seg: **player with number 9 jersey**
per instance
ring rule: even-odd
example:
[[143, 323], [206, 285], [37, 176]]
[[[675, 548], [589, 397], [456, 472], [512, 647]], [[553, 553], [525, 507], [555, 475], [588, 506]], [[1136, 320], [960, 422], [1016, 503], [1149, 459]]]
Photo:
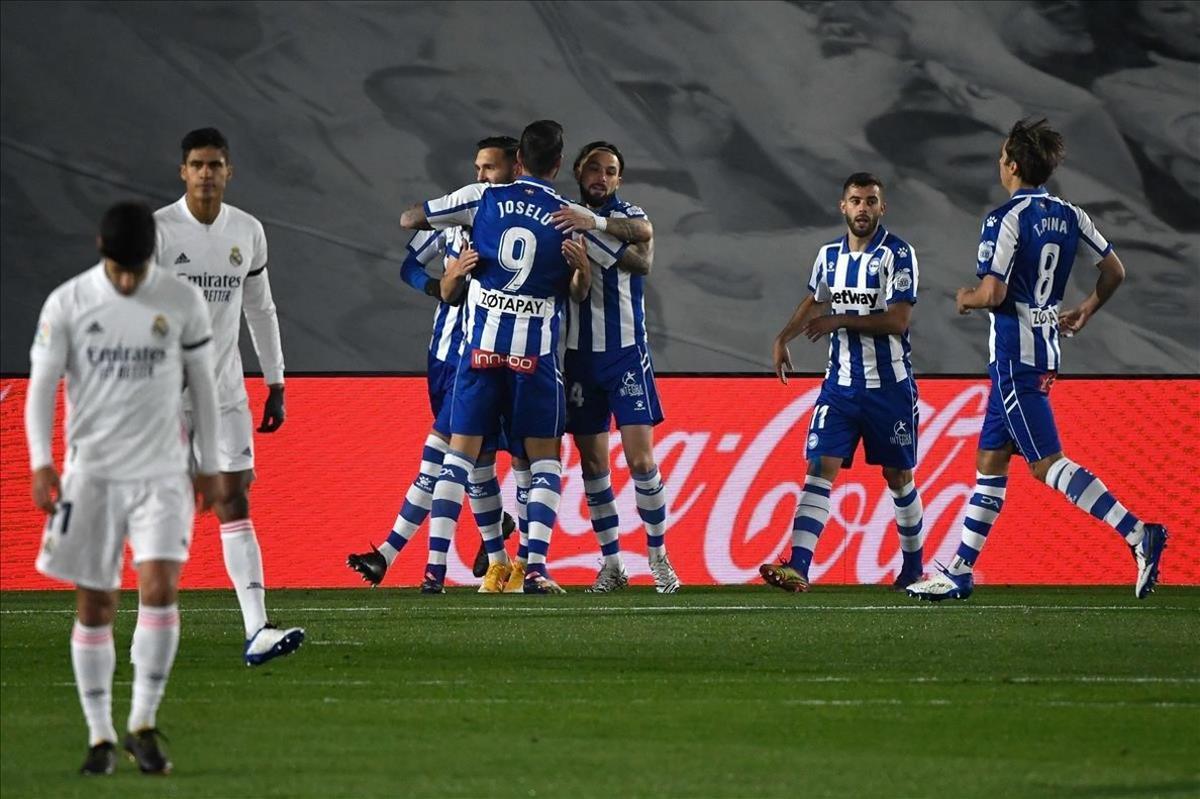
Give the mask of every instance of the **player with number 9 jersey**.
[[[507, 397], [512, 403], [512, 432], [515, 437], [561, 437], [565, 422], [565, 401], [558, 359], [560, 328], [572, 272], [562, 254], [562, 244], [567, 235], [556, 229], [552, 214], [569, 203], [544, 179], [524, 175], [509, 185], [472, 184], [424, 205], [426, 219], [436, 230], [456, 225], [471, 226], [479, 263], [468, 284], [464, 318], [464, 341], [451, 418], [451, 432], [472, 435], [496, 434], [493, 402], [483, 402], [482, 391], [499, 401]], [[494, 370], [534, 376], [531, 385], [519, 385], [511, 393], [478, 386], [480, 391], [471, 390], [481, 372]], [[589, 256], [609, 265], [615, 262], [614, 255], [588, 240]]]

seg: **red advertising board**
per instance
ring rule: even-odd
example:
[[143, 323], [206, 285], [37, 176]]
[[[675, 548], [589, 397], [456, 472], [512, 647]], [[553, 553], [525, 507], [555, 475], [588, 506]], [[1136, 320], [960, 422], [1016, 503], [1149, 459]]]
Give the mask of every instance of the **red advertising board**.
[[[252, 514], [263, 548], [269, 587], [336, 587], [362, 585], [344, 564], [346, 554], [379, 542], [387, 533], [415, 471], [430, 419], [423, 378], [417, 377], [293, 377], [288, 382], [288, 422], [275, 434], [257, 436], [258, 479], [251, 494]], [[669, 492], [668, 550], [685, 585], [754, 583], [758, 565], [787, 551], [795, 503], [803, 481], [807, 421], [820, 381], [795, 378], [787, 387], [765, 377], [660, 377], [667, 421], [656, 430], [656, 452]], [[1066, 453], [1096, 473], [1131, 511], [1169, 526], [1172, 538], [1162, 569], [1164, 584], [1200, 584], [1200, 380], [1062, 379], [1052, 393]], [[1004, 508], [976, 572], [981, 582], [1023, 584], [1123, 584], [1134, 578], [1129, 552], [1113, 531], [1034, 479], [1017, 459]], [[926, 561], [950, 559], [958, 543], [960, 519], [974, 483], [974, 453], [988, 390], [985, 380], [923, 378], [917, 482], [925, 505]], [[878, 471], [859, 458], [835, 483], [829, 524], [821, 538], [810, 576], [818, 584], [890, 582], [900, 562], [891, 498]], [[24, 379], [0, 380], [0, 589], [62, 588], [33, 571], [43, 520], [29, 500], [29, 471], [23, 429]], [[564, 584], [589, 584], [598, 565], [598, 551], [588, 519], [577, 454], [566, 440], [563, 500], [551, 548], [551, 571]], [[613, 434], [613, 479], [626, 564], [635, 583], [649, 583], [644, 539], [617, 434]], [[191, 589], [228, 587], [214, 516], [201, 516], [183, 584]], [[465, 513], [447, 570], [451, 583], [472, 584], [468, 566], [479, 541], [469, 513]], [[418, 583], [427, 543], [422, 529], [389, 573], [387, 586]], [[503, 457], [499, 472], [506, 506], [512, 509], [514, 484]], [[251, 402], [260, 408], [264, 389], [252, 379]]]

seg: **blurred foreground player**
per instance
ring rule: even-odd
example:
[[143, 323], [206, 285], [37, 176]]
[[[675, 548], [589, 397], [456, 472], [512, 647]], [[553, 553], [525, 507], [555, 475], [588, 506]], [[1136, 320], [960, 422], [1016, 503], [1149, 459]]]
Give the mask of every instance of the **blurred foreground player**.
[[914, 248], [879, 224], [886, 210], [883, 183], [871, 174], [859, 172], [845, 180], [840, 206], [848, 229], [844, 236], [821, 247], [813, 265], [807, 295], [774, 341], [773, 360], [776, 373], [784, 384], [792, 365], [786, 343], [802, 332], [813, 342], [831, 333], [827, 372], [811, 418], [807, 443], [808, 471], [793, 522], [791, 554], [785, 562], [760, 566], [762, 580], [785, 591], [802, 592], [809, 588], [808, 572], [818, 540], [828, 519], [832, 484], [843, 465], [850, 465], [861, 437], [868, 464], [878, 465], [893, 497], [902, 561], [893, 587], [902, 588], [922, 577], [923, 506], [914, 481], [919, 420], [918, 395], [910, 361], [909, 324], [918, 289], [918, 266]]
[[303, 628], [278, 629], [267, 621], [262, 553], [250, 515], [248, 491], [254, 477], [253, 431], [239, 347], [240, 317], [243, 312], [269, 389], [258, 433], [272, 433], [284, 423], [283, 361], [278, 322], [267, 273], [267, 244], [261, 223], [248, 213], [223, 202], [225, 188], [233, 173], [227, 140], [217, 129], [206, 128], [192, 131], [183, 138], [180, 177], [186, 186], [185, 196], [155, 213], [158, 230], [156, 261], [161, 267], [200, 288], [207, 303], [213, 324], [218, 400], [220, 406], [218, 439], [223, 499], [214, 506], [218, 519], [225, 565], [242, 610], [245, 638], [242, 657], [249, 667], [295, 651], [305, 639]]
[[[1161, 525], [1141, 522], [1116, 499], [1096, 476], [1064, 455], [1048, 397], [1061, 363], [1059, 332], [1068, 337], [1080, 331], [1124, 280], [1124, 266], [1085, 211], [1049, 194], [1044, 185], [1064, 156], [1064, 139], [1044, 121], [1017, 121], [1003, 143], [998, 163], [1000, 183], [1012, 197], [986, 217], [981, 229], [977, 268], [978, 286], [957, 291], [957, 312], [988, 308], [991, 326], [989, 339], [991, 390], [979, 442], [976, 487], [967, 507], [956, 558], [932, 578], [907, 587], [910, 595], [924, 600], [965, 599], [974, 592], [973, 568], [1004, 502], [1010, 460], [1015, 453], [1024, 457], [1035, 477], [1065, 495], [1073, 504], [1113, 527], [1131, 549], [1136, 566], [1135, 597], [1144, 599], [1155, 587], [1168, 531]], [[1096, 286], [1077, 308], [1059, 313], [1060, 306], [1077, 251], [1100, 270]]]
[[[199, 462], [193, 484], [203, 509], [222, 500], [217, 449], [217, 402], [210, 317], [199, 291], [150, 263], [155, 245], [155, 222], [148, 206], [127, 201], [110, 207], [102, 218], [98, 243], [102, 262], [56, 288], [45, 302], [30, 355], [31, 369], [25, 414], [34, 503], [49, 515], [36, 565], [41, 574], [76, 585], [78, 615], [71, 636], [71, 657], [78, 692], [89, 730], [89, 751], [80, 772], [89, 776], [113, 773], [117, 735], [112, 721], [112, 683], [116, 660], [113, 633], [126, 541], [130, 544], [138, 577], [139, 607], [131, 649], [133, 668], [132, 704], [124, 746], [143, 772], [167, 774], [172, 765], [160, 746], [156, 716], [178, 647], [180, 626], [176, 589], [192, 535], [196, 503], [188, 476], [189, 454], [180, 426], [183, 379], [191, 386]], [[57, 383], [66, 375], [66, 454], [61, 484], [52, 459], [51, 445]]]

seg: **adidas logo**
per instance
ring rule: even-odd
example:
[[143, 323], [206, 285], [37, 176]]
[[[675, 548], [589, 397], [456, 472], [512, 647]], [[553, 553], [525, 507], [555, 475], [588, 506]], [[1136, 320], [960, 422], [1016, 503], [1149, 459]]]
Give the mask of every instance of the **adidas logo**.
[[190, 264], [190, 259], [186, 255], [186, 254], [181, 252], [174, 262], [175, 266], [176, 265]]
[[243, 450], [242, 455], [248, 457], [249, 457], [253, 455], [252, 449], [249, 447], [247, 447]]
[[93, 321], [85, 331], [89, 334], [96, 334], [103, 333], [103, 329], [98, 321]]

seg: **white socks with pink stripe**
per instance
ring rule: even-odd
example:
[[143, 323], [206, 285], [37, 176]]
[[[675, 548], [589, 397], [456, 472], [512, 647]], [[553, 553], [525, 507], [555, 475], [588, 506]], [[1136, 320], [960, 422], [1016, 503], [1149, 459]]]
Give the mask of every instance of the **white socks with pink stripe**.
[[156, 726], [156, 713], [162, 698], [178, 646], [180, 634], [180, 621], [177, 603], [168, 606], [158, 607], [139, 605], [137, 623], [133, 636], [131, 651], [131, 659], [134, 669], [132, 700], [128, 729], [132, 732]]
[[248, 518], [221, 524], [220, 530], [225, 566], [236, 593], [243, 617], [246, 640], [252, 638], [267, 622], [265, 606], [265, 586], [261, 553], [252, 522]]
[[71, 659], [79, 697], [89, 731], [89, 745], [93, 746], [103, 741], [117, 743], [117, 736], [112, 720], [112, 684], [116, 659], [112, 625], [88, 627], [76, 620], [71, 635]]

